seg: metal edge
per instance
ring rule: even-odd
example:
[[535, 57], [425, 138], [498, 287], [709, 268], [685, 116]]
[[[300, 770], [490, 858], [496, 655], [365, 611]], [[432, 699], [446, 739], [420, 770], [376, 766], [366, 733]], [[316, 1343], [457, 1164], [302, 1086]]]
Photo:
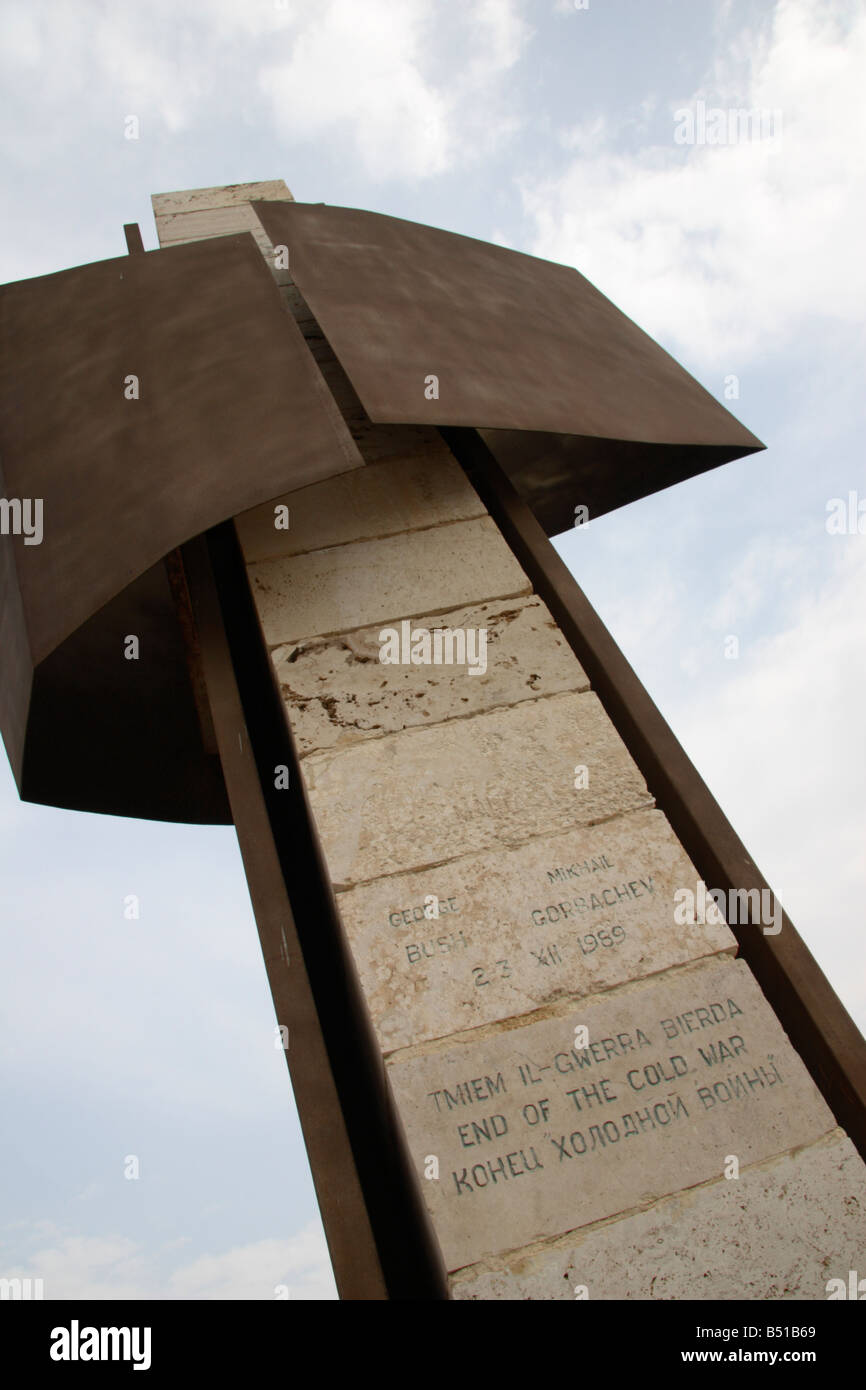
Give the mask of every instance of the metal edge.
[[135, 222], [136, 223], [124, 224], [123, 228], [127, 247], [128, 254], [145, 254], [142, 236], [139, 224]]
[[[341, 1297], [348, 1299], [448, 1300], [446, 1273], [385, 1074], [384, 1064], [339, 916], [303, 780], [300, 763], [256, 613], [234, 525], [227, 521], [207, 533], [205, 558], [202, 538], [182, 548], [223, 766], [278, 1018], [291, 1026], [287, 1059]], [[289, 770], [288, 789], [275, 789], [274, 769], [284, 764]], [[293, 1047], [291, 1038], [299, 1031], [303, 1042]]]
[[385, 1288], [336, 1095], [293, 916], [275, 847], [233, 668], [205, 538], [201, 536], [183, 547], [183, 564], [193, 609], [208, 699], [278, 1024], [285, 1020], [289, 1028], [287, 1060], [339, 1292], [342, 1298], [385, 1299]]

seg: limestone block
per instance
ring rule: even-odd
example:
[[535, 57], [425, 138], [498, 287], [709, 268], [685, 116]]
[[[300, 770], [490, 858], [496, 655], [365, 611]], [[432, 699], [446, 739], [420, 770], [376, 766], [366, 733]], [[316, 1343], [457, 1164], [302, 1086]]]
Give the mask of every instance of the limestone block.
[[167, 214], [209, 210], [245, 204], [252, 200], [293, 201], [293, 197], [283, 180], [269, 180], [258, 182], [178, 191], [152, 195], [151, 200], [155, 216], [161, 217]]
[[[439, 1158], [439, 1179], [420, 1182], [449, 1270], [651, 1204], [682, 1189], [721, 1178], [730, 1155], [736, 1156], [741, 1169], [815, 1141], [835, 1128], [835, 1120], [744, 963], [724, 957], [687, 966], [583, 1000], [558, 1016], [473, 1033], [427, 1046], [418, 1055], [394, 1054], [387, 1070], [419, 1175], [429, 1155]], [[588, 1046], [577, 1048], [576, 1027], [588, 1028]]]
[[[515, 1300], [563, 1299], [664, 1300], [826, 1300], [830, 1279], [842, 1279], [848, 1286], [850, 1271], [866, 1272], [866, 1167], [850, 1141], [838, 1129], [827, 1139], [798, 1152], [742, 1171], [739, 1177], [684, 1191], [643, 1211], [548, 1246], [463, 1271], [453, 1277], [451, 1293], [454, 1299]], [[720, 1340], [706, 1340], [706, 1346], [725, 1346]]]
[[541, 599], [534, 597], [492, 601], [413, 621], [411, 630], [444, 628], [486, 630], [486, 670], [468, 680], [465, 665], [382, 664], [378, 628], [274, 648], [272, 658], [300, 752], [337, 747], [415, 726], [426, 725], [555, 692], [588, 690], [588, 680]]
[[530, 584], [491, 518], [480, 518], [374, 540], [352, 543], [310, 553], [254, 562], [248, 567], [254, 598], [269, 647], [328, 634], [340, 634], [377, 623], [383, 625], [433, 612], [443, 612], [474, 601], [530, 593]]
[[241, 203], [236, 206], [158, 215], [157, 224], [161, 243], [169, 244], [181, 240], [187, 240], [234, 234], [245, 231], [253, 232], [270, 244], [252, 207], [247, 203]]
[[[164, 236], [158, 223], [157, 229], [161, 248], [181, 245], [231, 234], [230, 232], [218, 231], [209, 234], [195, 233], [188, 236], [173, 236], [170, 240]], [[241, 227], [233, 230], [238, 233], [249, 231], [253, 237], [259, 250], [273, 275], [274, 271], [272, 263], [272, 247], [263, 232]]]
[[[450, 452], [441, 441], [406, 455], [285, 494], [236, 517], [236, 527], [247, 562], [300, 553], [486, 515], [485, 508]], [[275, 528], [275, 507], [282, 505], [289, 509], [288, 529]]]
[[516, 850], [471, 855], [430, 870], [379, 879], [339, 895], [339, 905], [380, 1041], [384, 1052], [517, 1016], [570, 997], [574, 999], [714, 953], [736, 951], [736, 942], [726, 925], [677, 925], [674, 920], [676, 889], [696, 887], [697, 874], [660, 811], [635, 811], [599, 825], [529, 842]]
[[[522, 844], [534, 836], [555, 834], [653, 803], [642, 778], [593, 692], [538, 699], [430, 728], [410, 729], [337, 751], [311, 754], [302, 764], [333, 882], [342, 887], [403, 870], [442, 863], [459, 855]], [[575, 766], [588, 769], [588, 785], [575, 786], [576, 773]]]

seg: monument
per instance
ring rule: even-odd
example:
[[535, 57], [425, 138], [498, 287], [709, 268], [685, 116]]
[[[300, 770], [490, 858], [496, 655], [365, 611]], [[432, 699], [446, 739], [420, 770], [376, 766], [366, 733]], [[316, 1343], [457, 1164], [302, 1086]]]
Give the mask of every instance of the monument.
[[0, 725], [22, 797], [67, 808], [235, 825], [340, 1295], [352, 1299], [815, 1299], [866, 1261], [866, 1045], [750, 857], [547, 538], [704, 470], [761, 449], [761, 443], [576, 271], [443, 231], [360, 210], [297, 203], [280, 181], [155, 195], [160, 250], [145, 254], [137, 226], [127, 227], [128, 256], [2, 287]]

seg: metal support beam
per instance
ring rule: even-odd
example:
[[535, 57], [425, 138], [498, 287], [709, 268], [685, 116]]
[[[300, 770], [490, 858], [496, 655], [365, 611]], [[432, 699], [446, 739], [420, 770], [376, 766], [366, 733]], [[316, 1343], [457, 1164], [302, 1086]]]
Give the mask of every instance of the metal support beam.
[[126, 242], [128, 254], [145, 254], [139, 223], [131, 223], [125, 224], [123, 228]]
[[[233, 524], [229, 521], [183, 547], [183, 561], [215, 732], [278, 1020], [289, 1028], [288, 1064], [340, 1296], [346, 1299], [447, 1299], [445, 1272], [386, 1080], [384, 1066], [339, 918], [303, 781], [297, 753], [255, 611]], [[288, 768], [288, 788], [277, 789], [275, 770]]]

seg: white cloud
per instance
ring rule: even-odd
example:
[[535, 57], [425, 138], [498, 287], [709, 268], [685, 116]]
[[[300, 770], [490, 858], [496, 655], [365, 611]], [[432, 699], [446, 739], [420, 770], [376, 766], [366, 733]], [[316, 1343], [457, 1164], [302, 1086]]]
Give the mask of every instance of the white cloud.
[[320, 6], [313, 21], [296, 32], [289, 57], [262, 69], [258, 83], [270, 100], [277, 129], [289, 142], [330, 132], [352, 140], [365, 169], [373, 178], [419, 178], [443, 172], [477, 154], [481, 135], [483, 146], [514, 127], [514, 121], [495, 114], [495, 99], [500, 78], [517, 62], [529, 33], [511, 0], [475, 0], [462, 13], [465, 47], [457, 69], [440, 61], [441, 27], [454, 19], [423, 0], [366, 0], [362, 7], [350, 0], [328, 0]]
[[815, 557], [811, 535], [768, 537], [764, 534], [753, 539], [738, 559], [724, 591], [717, 599], [707, 614], [706, 627], [739, 636], [767, 604], [772, 605], [772, 612], [767, 615], [769, 626], [777, 631], [781, 620], [788, 615], [791, 605], [802, 598], [803, 580]]
[[389, 0], [367, 0], [362, 7], [349, 0], [332, 0], [318, 7], [314, 19], [296, 34], [288, 59], [268, 67], [259, 74], [259, 84], [271, 102], [273, 118], [280, 133], [290, 140], [317, 136], [326, 130], [342, 131], [348, 124], [364, 165], [382, 178], [390, 171], [403, 175], [442, 172], [452, 158], [448, 94], [431, 83], [423, 71], [427, 33], [435, 12], [417, 0], [405, 0], [397, 7]]
[[[832, 538], [837, 560], [830, 575], [816, 592], [802, 590], [785, 605], [791, 619], [744, 649], [739, 661], [719, 663], [696, 700], [693, 693], [670, 713], [676, 730], [799, 930], [862, 1028], [866, 1027], [866, 949], [859, 915], [851, 909], [866, 898], [866, 804], [863, 793], [866, 744], [863, 704], [866, 674], [866, 536]], [[768, 574], [791, 572], [792, 543], [782, 541], [780, 554], [774, 558], [775, 543], [766, 536], [734, 575], [722, 608], [732, 612], [752, 587], [755, 555], [763, 555]]]
[[0, 13], [0, 46], [8, 64], [21, 65], [31, 70], [37, 67], [42, 57], [43, 49], [35, 17], [29, 7], [22, 3], [8, 3]]
[[[373, 178], [425, 178], [473, 161], [515, 128], [516, 121], [505, 112], [503, 78], [519, 59], [531, 32], [520, 17], [520, 0], [470, 0], [465, 5], [440, 7], [418, 0], [323, 0], [314, 6], [291, 0], [187, 0], [179, 11], [173, 0], [153, 0], [146, 6], [122, 0], [105, 7], [58, 7], [43, 0], [11, 4], [0, 22], [0, 69], [19, 120], [5, 134], [7, 156], [28, 165], [36, 155], [48, 160], [71, 132], [91, 143], [107, 126], [121, 133], [125, 115], [138, 115], [144, 135], [202, 130], [225, 116], [226, 104], [234, 101], [248, 119], [264, 122], [288, 145], [331, 136]], [[32, 72], [39, 69], [38, 96], [33, 87]]]
[[495, 77], [514, 66], [522, 55], [523, 50], [530, 37], [530, 30], [520, 15], [514, 0], [476, 0], [465, 9], [465, 19], [478, 44], [475, 53], [468, 56], [468, 79], [470, 83], [482, 78]]
[[[829, 536], [824, 529], [822, 508], [819, 528], [804, 524], [795, 531], [767, 529], [726, 547], [722, 563], [710, 563], [705, 590], [700, 588], [700, 572], [676, 546], [671, 528], [642, 526], [640, 509], [616, 523], [603, 519], [594, 552], [583, 558], [578, 537], [559, 540], [563, 555], [689, 755], [860, 1028], [866, 1032], [866, 948], [860, 904], [866, 899], [866, 725], [863, 715], [866, 676], [866, 535]], [[740, 637], [740, 657], [725, 660], [723, 639], [730, 632]], [[685, 528], [686, 535], [700, 534], [698, 517]]]
[[173, 1272], [170, 1281], [171, 1297], [187, 1299], [253, 1299], [272, 1298], [275, 1285], [287, 1285], [292, 1299], [326, 1299], [335, 1297], [335, 1288], [327, 1249], [321, 1227], [312, 1223], [290, 1240], [264, 1240], [217, 1255], [202, 1256]]
[[[286, 1285], [292, 1300], [321, 1300], [337, 1297], [324, 1235], [318, 1223], [311, 1223], [289, 1239], [263, 1239], [216, 1254], [203, 1254], [173, 1266], [172, 1255], [185, 1242], [174, 1240], [160, 1249], [146, 1250], [128, 1238], [62, 1235], [42, 1222], [30, 1229], [30, 1244], [36, 1246], [24, 1260], [14, 1263], [0, 1246], [0, 1275], [43, 1280], [46, 1300], [273, 1300], [275, 1286]], [[18, 1244], [26, 1238], [26, 1232], [18, 1230]], [[46, 1238], [53, 1243], [40, 1244]]]
[[[692, 361], [736, 364], [771, 347], [820, 316], [858, 324], [866, 305], [866, 264], [862, 255], [862, 228], [866, 197], [866, 105], [862, 98], [862, 76], [866, 63], [866, 12], [841, 0], [815, 6], [811, 0], [779, 0], [764, 30], [729, 36], [727, 48], [699, 90], [671, 103], [669, 132], [661, 142], [632, 153], [618, 137], [628, 130], [629, 116], [617, 130], [596, 119], [565, 134], [576, 154], [563, 174], [522, 181], [524, 205], [535, 225], [534, 252], [576, 266], [652, 334], [687, 351]], [[674, 111], [700, 101], [706, 105], [782, 112], [782, 140], [746, 141], [729, 145], [675, 145]]]

